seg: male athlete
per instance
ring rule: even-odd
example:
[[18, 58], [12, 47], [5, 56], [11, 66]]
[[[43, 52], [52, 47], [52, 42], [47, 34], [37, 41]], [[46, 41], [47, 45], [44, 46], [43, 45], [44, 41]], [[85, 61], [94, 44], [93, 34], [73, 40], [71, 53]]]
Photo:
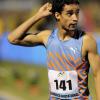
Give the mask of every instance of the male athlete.
[[[41, 7], [37, 13], [32, 17], [26, 21], [12, 32], [12, 33], [8, 35], [8, 38], [9, 42], [15, 45], [27, 46], [31, 46], [44, 45], [45, 48], [46, 46], [47, 54], [48, 75], [49, 80], [50, 92], [50, 100], [89, 100], [88, 80], [89, 66], [93, 67], [92, 68], [96, 86], [97, 100], [100, 100], [100, 73], [100, 58], [98, 54], [97, 53], [97, 47], [94, 38], [90, 35], [85, 34], [88, 32], [83, 32], [77, 29], [77, 25], [79, 18], [79, 9], [80, 11], [79, 4], [79, 0], [52, 0], [52, 2], [51, 3], [47, 3]], [[28, 34], [27, 31], [37, 22], [41, 19], [45, 18], [46, 17], [50, 15], [53, 15], [55, 18], [57, 23], [57, 27], [55, 27], [52, 32], [52, 30], [45, 30], [38, 33], [36, 33]]]

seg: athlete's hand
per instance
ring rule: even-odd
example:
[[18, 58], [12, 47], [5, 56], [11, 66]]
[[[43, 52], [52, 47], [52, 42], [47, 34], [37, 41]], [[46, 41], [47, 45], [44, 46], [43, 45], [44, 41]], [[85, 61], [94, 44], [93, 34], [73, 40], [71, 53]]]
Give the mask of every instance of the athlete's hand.
[[45, 4], [41, 7], [37, 13], [39, 15], [42, 17], [46, 17], [47, 16], [52, 15], [52, 12], [50, 12], [52, 8], [52, 4], [48, 3]]

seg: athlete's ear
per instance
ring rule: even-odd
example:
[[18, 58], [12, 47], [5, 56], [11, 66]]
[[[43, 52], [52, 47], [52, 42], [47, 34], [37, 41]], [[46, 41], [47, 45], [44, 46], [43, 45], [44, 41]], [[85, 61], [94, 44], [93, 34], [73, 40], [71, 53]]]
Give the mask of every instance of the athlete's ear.
[[60, 13], [59, 12], [55, 12], [55, 16], [57, 20], [58, 22], [60, 18]]

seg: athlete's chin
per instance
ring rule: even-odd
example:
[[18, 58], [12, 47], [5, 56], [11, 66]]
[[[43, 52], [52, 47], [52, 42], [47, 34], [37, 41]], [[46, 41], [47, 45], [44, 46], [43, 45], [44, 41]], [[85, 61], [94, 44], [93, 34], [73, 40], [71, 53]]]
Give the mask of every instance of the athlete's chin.
[[69, 31], [75, 31], [77, 27], [63, 27], [64, 30]]

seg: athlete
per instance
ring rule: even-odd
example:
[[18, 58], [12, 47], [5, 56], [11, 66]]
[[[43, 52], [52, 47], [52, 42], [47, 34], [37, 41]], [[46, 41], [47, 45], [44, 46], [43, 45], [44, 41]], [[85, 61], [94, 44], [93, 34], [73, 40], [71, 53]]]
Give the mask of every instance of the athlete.
[[[50, 96], [50, 100], [89, 100], [88, 78], [88, 75], [90, 66], [92, 67], [95, 83], [97, 98], [97, 100], [100, 100], [100, 84], [99, 86], [100, 80], [100, 57], [97, 52], [97, 46], [95, 41], [92, 35], [88, 34], [87, 33], [80, 30], [78, 30], [77, 26], [79, 18], [79, 13], [80, 9], [79, 4], [79, 0], [52, 0], [52, 2], [51, 3], [47, 3], [41, 7], [37, 13], [22, 24], [8, 35], [8, 38], [9, 42], [15, 45], [27, 46], [31, 46], [44, 45], [47, 51], [47, 60], [48, 72]], [[40, 31], [42, 32], [28, 34], [28, 30], [37, 22], [42, 19], [50, 15], [54, 16], [56, 20], [57, 26], [52, 30], [46, 30]]]

